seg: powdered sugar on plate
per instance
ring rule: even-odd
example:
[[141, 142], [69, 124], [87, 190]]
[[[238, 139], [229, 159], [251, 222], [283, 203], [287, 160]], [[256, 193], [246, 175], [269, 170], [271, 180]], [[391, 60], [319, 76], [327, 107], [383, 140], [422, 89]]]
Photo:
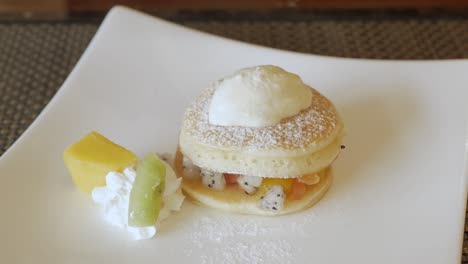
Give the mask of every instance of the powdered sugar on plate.
[[202, 256], [202, 263], [211, 264], [220, 263], [224, 263], [228, 264], [233, 263], [282, 263], [286, 264], [291, 263], [292, 252], [292, 247], [288, 242], [279, 240], [280, 241], [264, 241], [246, 242], [228, 243], [229, 250], [215, 248], [211, 253], [210, 256]]
[[[294, 255], [302, 249], [294, 248], [289, 240], [292, 234], [299, 237], [304, 235], [304, 226], [310, 223], [311, 219], [307, 220], [306, 218], [299, 222], [292, 222], [287, 219], [276, 219], [272, 222], [267, 218], [251, 216], [227, 216], [217, 217], [201, 216], [188, 227], [189, 231], [190, 247], [185, 248], [185, 254], [201, 258], [196, 261], [204, 264], [219, 263], [283, 263], [293, 263]], [[200, 255], [193, 255], [194, 250], [198, 252], [204, 252]]]
[[197, 230], [193, 235], [192, 233], [192, 240], [197, 244], [202, 242], [200, 241], [208, 239], [213, 242], [221, 242], [233, 237], [241, 236], [246, 237], [253, 237], [273, 232], [273, 228], [260, 225], [257, 221], [251, 220], [243, 221], [239, 222], [234, 221], [229, 218], [224, 218], [218, 219], [207, 217], [203, 217], [194, 223], [194, 229]]

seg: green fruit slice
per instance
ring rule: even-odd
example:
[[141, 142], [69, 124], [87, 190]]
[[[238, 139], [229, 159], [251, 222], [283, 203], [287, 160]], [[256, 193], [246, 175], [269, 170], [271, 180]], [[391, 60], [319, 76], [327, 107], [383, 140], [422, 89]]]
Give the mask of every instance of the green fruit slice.
[[137, 170], [135, 180], [130, 195], [128, 219], [128, 225], [134, 227], [139, 227], [150, 226], [155, 224], [162, 206], [162, 197], [165, 186], [165, 182], [166, 168], [163, 162], [153, 153], [149, 153], [143, 160]]

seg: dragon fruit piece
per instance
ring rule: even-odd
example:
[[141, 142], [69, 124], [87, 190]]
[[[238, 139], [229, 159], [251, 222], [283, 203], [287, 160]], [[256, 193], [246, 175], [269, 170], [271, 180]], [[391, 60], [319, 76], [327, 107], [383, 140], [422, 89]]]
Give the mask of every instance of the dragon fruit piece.
[[226, 182], [223, 173], [216, 172], [205, 169], [201, 169], [201, 171], [202, 183], [206, 186], [213, 189], [218, 190], [223, 190], [226, 184]]
[[244, 191], [246, 194], [250, 195], [255, 193], [259, 188], [262, 182], [262, 178], [253, 176], [242, 175], [238, 177], [237, 181], [239, 185]]
[[201, 172], [199, 167], [193, 164], [193, 162], [189, 159], [185, 157], [184, 156], [183, 161], [184, 177], [187, 178], [194, 179], [200, 177], [200, 174]]
[[284, 201], [285, 197], [283, 189], [284, 188], [280, 185], [274, 185], [267, 191], [265, 195], [261, 198], [260, 207], [261, 208], [265, 210], [277, 211], [282, 209], [284, 205]]

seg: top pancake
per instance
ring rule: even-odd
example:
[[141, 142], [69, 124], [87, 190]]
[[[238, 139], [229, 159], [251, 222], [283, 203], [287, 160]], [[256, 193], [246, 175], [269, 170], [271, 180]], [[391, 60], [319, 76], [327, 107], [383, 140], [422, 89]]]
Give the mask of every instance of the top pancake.
[[[311, 105], [294, 116], [286, 118], [276, 125], [258, 128], [254, 127], [224, 126], [213, 125], [208, 122], [208, 113], [211, 100], [218, 84], [214, 83], [211, 87], [205, 90], [189, 107], [186, 111], [183, 119], [179, 144], [184, 155], [191, 159], [198, 166], [222, 172], [240, 173], [254, 176], [287, 177], [297, 177], [308, 172], [313, 172], [328, 166], [339, 153], [339, 147], [343, 133], [343, 124], [334, 106], [328, 99], [312, 88], [313, 95]], [[323, 162], [328, 164], [316, 164], [305, 168], [311, 162], [316, 162], [317, 159], [296, 163], [291, 161], [299, 158], [306, 159], [308, 155], [324, 150], [330, 151], [329, 145], [337, 145]], [[269, 170], [268, 166], [276, 162], [283, 163], [284, 170]], [[292, 166], [299, 166], [303, 168], [287, 169]], [[265, 164], [265, 159], [269, 159]]]

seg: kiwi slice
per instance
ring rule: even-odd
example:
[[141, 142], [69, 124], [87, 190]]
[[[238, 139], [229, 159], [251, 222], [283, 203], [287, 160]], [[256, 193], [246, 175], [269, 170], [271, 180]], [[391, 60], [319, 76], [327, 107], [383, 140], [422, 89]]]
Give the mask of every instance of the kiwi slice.
[[155, 224], [162, 206], [162, 198], [165, 186], [165, 182], [166, 168], [163, 162], [153, 153], [149, 153], [143, 160], [137, 169], [136, 176], [130, 195], [128, 219], [128, 225], [134, 227], [141, 227], [150, 226]]

